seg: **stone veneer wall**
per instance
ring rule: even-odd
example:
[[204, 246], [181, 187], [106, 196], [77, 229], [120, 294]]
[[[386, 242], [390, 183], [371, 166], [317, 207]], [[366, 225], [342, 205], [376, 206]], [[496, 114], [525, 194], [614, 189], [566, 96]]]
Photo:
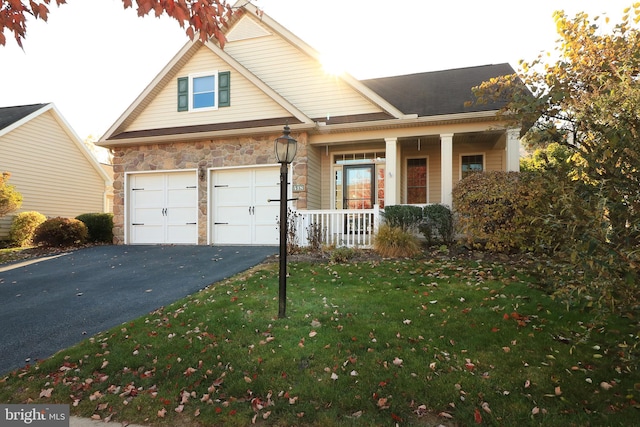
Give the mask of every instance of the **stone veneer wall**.
[[[113, 162], [114, 178], [114, 244], [125, 244], [125, 173], [140, 171], [173, 171], [183, 169], [202, 169], [254, 165], [275, 164], [274, 141], [278, 134], [262, 138], [242, 138], [211, 140], [192, 142], [179, 142], [120, 147], [113, 148], [114, 154]], [[305, 209], [307, 205], [306, 191], [307, 179], [307, 133], [292, 135], [298, 142], [297, 154], [292, 166], [293, 176], [288, 178], [290, 183], [305, 185], [305, 191], [294, 193], [298, 199], [294, 204], [295, 209]], [[198, 244], [206, 244], [208, 223], [207, 200], [208, 193], [207, 178], [198, 181]]]

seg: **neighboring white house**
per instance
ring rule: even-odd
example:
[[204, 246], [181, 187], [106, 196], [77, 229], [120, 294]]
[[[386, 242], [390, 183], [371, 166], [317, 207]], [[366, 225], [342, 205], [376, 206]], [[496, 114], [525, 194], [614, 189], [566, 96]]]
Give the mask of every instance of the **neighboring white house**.
[[98, 144], [114, 150], [114, 233], [116, 242], [127, 244], [166, 243], [212, 244], [278, 244], [277, 224], [279, 191], [279, 168], [274, 155], [274, 140], [287, 124], [298, 143], [298, 153], [290, 169], [292, 207], [302, 213], [313, 211], [337, 212], [341, 219], [322, 219], [323, 227], [334, 220], [334, 233], [371, 234], [369, 222], [355, 230], [349, 227], [364, 217], [344, 212], [401, 204], [451, 203], [452, 187], [469, 171], [518, 170], [520, 129], [510, 129], [495, 114], [504, 104], [467, 105], [474, 100], [471, 88], [493, 77], [515, 73], [508, 63], [358, 81], [349, 75], [333, 76], [324, 72], [318, 53], [267, 15], [258, 14], [252, 3], [242, 1], [225, 31], [227, 42], [222, 50], [216, 40], [188, 42], [102, 137]]
[[108, 212], [113, 198], [112, 179], [65, 120], [53, 103], [5, 107], [0, 108], [0, 171], [12, 173], [9, 182], [23, 195], [23, 204], [19, 210], [0, 219], [0, 239], [7, 238], [14, 214], [24, 211], [37, 211], [48, 217], [64, 217], [71, 218], [84, 213]]

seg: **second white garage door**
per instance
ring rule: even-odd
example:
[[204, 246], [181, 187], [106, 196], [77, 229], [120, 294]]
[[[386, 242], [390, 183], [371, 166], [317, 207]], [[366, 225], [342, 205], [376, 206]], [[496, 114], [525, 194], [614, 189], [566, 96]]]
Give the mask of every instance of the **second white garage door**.
[[278, 201], [269, 202], [269, 199], [275, 200], [279, 199], [279, 166], [270, 166], [249, 169], [245, 168], [216, 170], [212, 172], [211, 187], [211, 235], [213, 244], [230, 244], [277, 245], [279, 240], [278, 219], [280, 206]]

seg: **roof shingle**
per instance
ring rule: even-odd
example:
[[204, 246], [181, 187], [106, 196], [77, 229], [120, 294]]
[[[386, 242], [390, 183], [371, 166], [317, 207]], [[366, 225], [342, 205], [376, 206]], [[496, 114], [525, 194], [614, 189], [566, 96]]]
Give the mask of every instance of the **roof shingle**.
[[47, 105], [48, 104], [32, 104], [30, 105], [18, 106], [4, 107], [0, 107], [0, 130], [1, 130], [20, 120]]
[[474, 104], [466, 107], [465, 102], [476, 100], [471, 89], [492, 78], [515, 73], [512, 67], [507, 63], [481, 66], [404, 75], [364, 80], [360, 81], [405, 114], [416, 114], [420, 117], [460, 113], [499, 110], [505, 103]]

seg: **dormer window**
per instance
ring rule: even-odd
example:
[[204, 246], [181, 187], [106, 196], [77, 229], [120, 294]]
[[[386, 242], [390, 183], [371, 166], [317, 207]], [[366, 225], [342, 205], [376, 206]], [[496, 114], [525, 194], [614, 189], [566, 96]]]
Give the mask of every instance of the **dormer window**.
[[178, 90], [178, 111], [207, 111], [230, 106], [230, 71], [224, 72], [209, 72], [193, 74], [186, 77], [180, 77], [177, 82]]

